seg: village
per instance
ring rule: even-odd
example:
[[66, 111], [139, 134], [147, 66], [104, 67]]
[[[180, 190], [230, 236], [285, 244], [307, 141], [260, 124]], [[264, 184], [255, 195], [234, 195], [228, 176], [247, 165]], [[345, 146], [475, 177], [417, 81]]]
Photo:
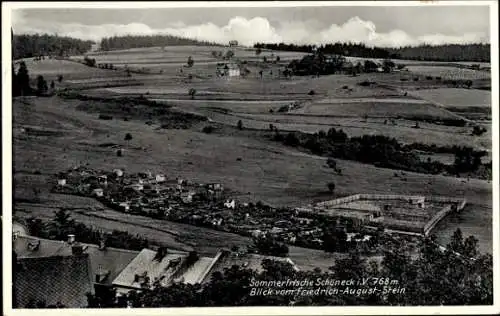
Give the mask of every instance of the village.
[[57, 174], [57, 182], [52, 192], [93, 197], [108, 207], [118, 211], [210, 228], [234, 233], [255, 238], [268, 237], [283, 243], [316, 249], [323, 249], [323, 227], [325, 223], [333, 221], [336, 227], [341, 228], [346, 232], [346, 241], [353, 246], [359, 247], [366, 251], [376, 251], [377, 243], [372, 236], [377, 227], [365, 230], [363, 219], [346, 216], [331, 217], [305, 211], [300, 208], [274, 208], [260, 203], [241, 203], [231, 198], [228, 190], [220, 183], [210, 183], [206, 184], [194, 183], [182, 178], [170, 179], [164, 174], [154, 174], [148, 171], [136, 174], [128, 174], [119, 168], [109, 172], [93, 170], [82, 166]]

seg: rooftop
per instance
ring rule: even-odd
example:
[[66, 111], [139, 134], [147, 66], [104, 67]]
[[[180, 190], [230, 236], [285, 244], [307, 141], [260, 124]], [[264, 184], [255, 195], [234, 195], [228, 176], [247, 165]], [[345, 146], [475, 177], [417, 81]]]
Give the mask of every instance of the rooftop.
[[93, 292], [89, 255], [85, 254], [76, 256], [62, 256], [32, 257], [18, 258], [18, 265], [16, 269], [14, 280], [15, 305], [20, 308], [24, 308], [31, 304], [42, 301], [48, 306], [60, 303], [68, 307], [76, 308], [87, 307], [87, 302], [86, 293]]
[[183, 282], [192, 284], [201, 282], [208, 269], [210, 268], [214, 258], [202, 257], [184, 271], [180, 271], [183, 260], [187, 257], [187, 253], [169, 251], [164, 257], [159, 260], [154, 260], [158, 252], [148, 249], [143, 249], [117, 277], [113, 282], [113, 285], [129, 288], [135, 288], [140, 289], [142, 280], [135, 276], [149, 277], [150, 286], [155, 280], [159, 281], [161, 285], [168, 286], [176, 279], [182, 280]]
[[[104, 270], [109, 271], [108, 278], [102, 283], [110, 284], [113, 279], [136, 257], [139, 252], [129, 250], [113, 248], [106, 248], [102, 250], [96, 245], [79, 243], [87, 249], [83, 252], [89, 255], [91, 271], [96, 274], [99, 270]], [[29, 236], [19, 236], [14, 242], [13, 249], [16, 253], [18, 258], [39, 258], [55, 256], [72, 256], [72, 245], [65, 241], [50, 240]], [[40, 242], [36, 250], [31, 250], [32, 245]]]

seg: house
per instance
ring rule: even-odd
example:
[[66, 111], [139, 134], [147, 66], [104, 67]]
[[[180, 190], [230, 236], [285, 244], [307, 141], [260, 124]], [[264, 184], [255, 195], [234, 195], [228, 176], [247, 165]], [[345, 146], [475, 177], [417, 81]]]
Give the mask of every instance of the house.
[[88, 253], [81, 255], [76, 255], [62, 256], [58, 255], [43, 257], [32, 257], [18, 258], [15, 267], [13, 267], [13, 308], [23, 308], [36, 307], [33, 305], [39, 302], [44, 302], [46, 306], [58, 306], [62, 305], [69, 308], [82, 308], [87, 306], [87, 302], [86, 293], [93, 293], [90, 265]]
[[223, 219], [221, 218], [217, 218], [219, 219], [213, 219], [211, 222], [212, 225], [217, 226], [221, 226], [223, 222]]
[[232, 40], [230, 41], [229, 42], [229, 46], [231, 47], [238, 46], [238, 41], [236, 40]]
[[190, 191], [189, 192], [185, 192], [181, 193], [181, 198], [184, 204], [185, 203], [191, 203], [193, 201], [193, 197], [195, 193], [196, 192]]
[[232, 200], [226, 200], [226, 202], [224, 204], [225, 207], [229, 209], [235, 209], [236, 204], [234, 199]]
[[165, 182], [166, 180], [166, 179], [165, 175], [161, 174], [157, 174], [155, 178], [155, 179], [157, 183]]
[[114, 169], [113, 172], [116, 176], [117, 177], [122, 177], [124, 173], [123, 172], [121, 169]]
[[[40, 300], [44, 299], [48, 305], [61, 303], [68, 307], [83, 307], [87, 306], [86, 292], [93, 292], [99, 286], [111, 286], [113, 279], [140, 253], [136, 251], [106, 247], [104, 240], [98, 245], [79, 243], [74, 235], [68, 237], [67, 241], [50, 240], [29, 236], [19, 235], [13, 242], [13, 250], [16, 254], [17, 258], [33, 275], [28, 276], [15, 273], [22, 279], [17, 280], [17, 291], [22, 290], [18, 298], [19, 307], [23, 307], [31, 299]], [[36, 289], [34, 293], [33, 285]]]
[[130, 209], [130, 203], [126, 202], [123, 202], [119, 203], [119, 205], [124, 211], [128, 212]]
[[107, 185], [107, 177], [106, 175], [102, 175], [97, 178], [98, 182], [98, 184], [105, 185]]
[[223, 188], [222, 184], [218, 183], [211, 183], [207, 185], [208, 189], [216, 191], [222, 191], [223, 189]]
[[104, 196], [104, 192], [102, 188], [97, 188], [93, 190], [92, 194], [97, 197], [101, 197]]
[[58, 185], [61, 186], [65, 186], [66, 184], [67, 183], [65, 178], [61, 178], [57, 180]]
[[113, 286], [117, 288], [117, 292], [123, 294], [131, 290], [140, 290], [153, 287], [155, 282], [162, 286], [169, 286], [175, 282], [179, 282], [191, 284], [201, 283], [218, 259], [218, 257], [200, 257], [189, 265], [186, 260], [188, 253], [170, 250], [163, 253], [148, 249], [143, 249], [112, 282]]
[[239, 77], [241, 73], [240, 68], [237, 64], [231, 63], [219, 63], [217, 64], [216, 73], [217, 77]]
[[260, 231], [262, 230], [254, 229], [256, 230], [252, 230], [251, 233], [252, 237], [255, 237], [256, 238], [261, 236], [264, 235], [264, 232]]

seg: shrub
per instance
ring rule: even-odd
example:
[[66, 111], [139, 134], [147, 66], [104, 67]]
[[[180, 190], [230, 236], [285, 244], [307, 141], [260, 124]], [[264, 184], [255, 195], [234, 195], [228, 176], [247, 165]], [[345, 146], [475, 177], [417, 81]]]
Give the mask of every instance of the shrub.
[[415, 77], [414, 76], [413, 81], [417, 82], [415, 81], [419, 81], [419, 77]]
[[289, 108], [289, 106], [287, 105], [283, 105], [285, 106], [281, 106], [278, 110], [278, 112], [287, 112]]
[[118, 149], [116, 153], [118, 157], [122, 157], [123, 153], [122, 149]]
[[243, 124], [241, 120], [240, 119], [237, 123], [237, 128], [240, 130], [244, 129], [243, 128]]
[[350, 88], [346, 85], [345, 85], [341, 88], [343, 89], [347, 89]]
[[289, 132], [286, 136], [284, 140], [285, 145], [296, 147], [297, 146], [301, 143], [300, 142], [298, 138], [294, 132]]
[[486, 128], [478, 126], [479, 125], [475, 125], [473, 128], [472, 135], [475, 136], [480, 136], [486, 132], [487, 131]]
[[213, 132], [214, 131], [214, 127], [209, 125], [204, 127], [203, 127], [202, 131], [205, 133], [209, 134]]
[[188, 93], [191, 97], [191, 99], [194, 99], [194, 97], [197, 91], [195, 90], [197, 89], [191, 88], [190, 88], [188, 92]]
[[434, 78], [431, 76], [426, 76], [426, 80], [431, 80]]
[[336, 169], [337, 165], [337, 164], [336, 160], [331, 157], [330, 156], [327, 160], [327, 165], [331, 168]]
[[308, 93], [308, 95], [315, 95], [315, 91], [314, 90], [310, 90]]
[[359, 83], [357, 83], [361, 86], [369, 86], [373, 83], [372, 82], [368, 81], [363, 81]]
[[335, 184], [334, 182], [329, 182], [327, 185], [328, 189], [332, 194], [335, 189]]

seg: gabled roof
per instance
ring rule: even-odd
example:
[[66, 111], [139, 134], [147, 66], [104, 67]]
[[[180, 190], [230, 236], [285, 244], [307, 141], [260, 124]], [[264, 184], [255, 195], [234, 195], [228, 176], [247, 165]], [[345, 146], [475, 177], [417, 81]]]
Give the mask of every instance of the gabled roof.
[[18, 259], [18, 265], [15, 271], [14, 283], [15, 303], [19, 308], [23, 308], [32, 302], [44, 301], [47, 305], [55, 305], [59, 302], [67, 307], [77, 308], [86, 307], [87, 303], [86, 293], [93, 292], [89, 257], [88, 254], [74, 256], [61, 256], [39, 257], [24, 258]]
[[[113, 248], [107, 248], [102, 250], [96, 245], [79, 243], [88, 248], [83, 252], [89, 255], [91, 270], [94, 274], [100, 270], [110, 271], [108, 277], [103, 283], [110, 284], [115, 277], [139, 254], [139, 252], [130, 250]], [[18, 258], [35, 258], [55, 256], [72, 256], [72, 246], [64, 241], [60, 241], [43, 239], [31, 236], [19, 236], [14, 242], [13, 249], [16, 253]], [[33, 251], [29, 249], [29, 244], [37, 243], [39, 240], [40, 242], [38, 249]]]
[[[160, 284], [164, 286], [170, 285], [174, 278], [178, 269], [181, 265], [181, 262], [174, 267], [169, 265], [172, 261], [181, 260], [187, 257], [187, 253], [170, 250], [160, 261], [154, 259], [158, 252], [148, 249], [143, 249], [140, 253], [118, 276], [113, 282], [113, 285], [128, 288], [141, 288], [141, 284], [135, 280], [135, 275], [146, 275], [149, 279], [151, 284], [156, 280], [161, 280]], [[183, 282], [192, 284], [201, 282], [212, 265], [214, 258], [205, 257], [201, 257], [196, 262], [185, 271], [178, 273]]]

